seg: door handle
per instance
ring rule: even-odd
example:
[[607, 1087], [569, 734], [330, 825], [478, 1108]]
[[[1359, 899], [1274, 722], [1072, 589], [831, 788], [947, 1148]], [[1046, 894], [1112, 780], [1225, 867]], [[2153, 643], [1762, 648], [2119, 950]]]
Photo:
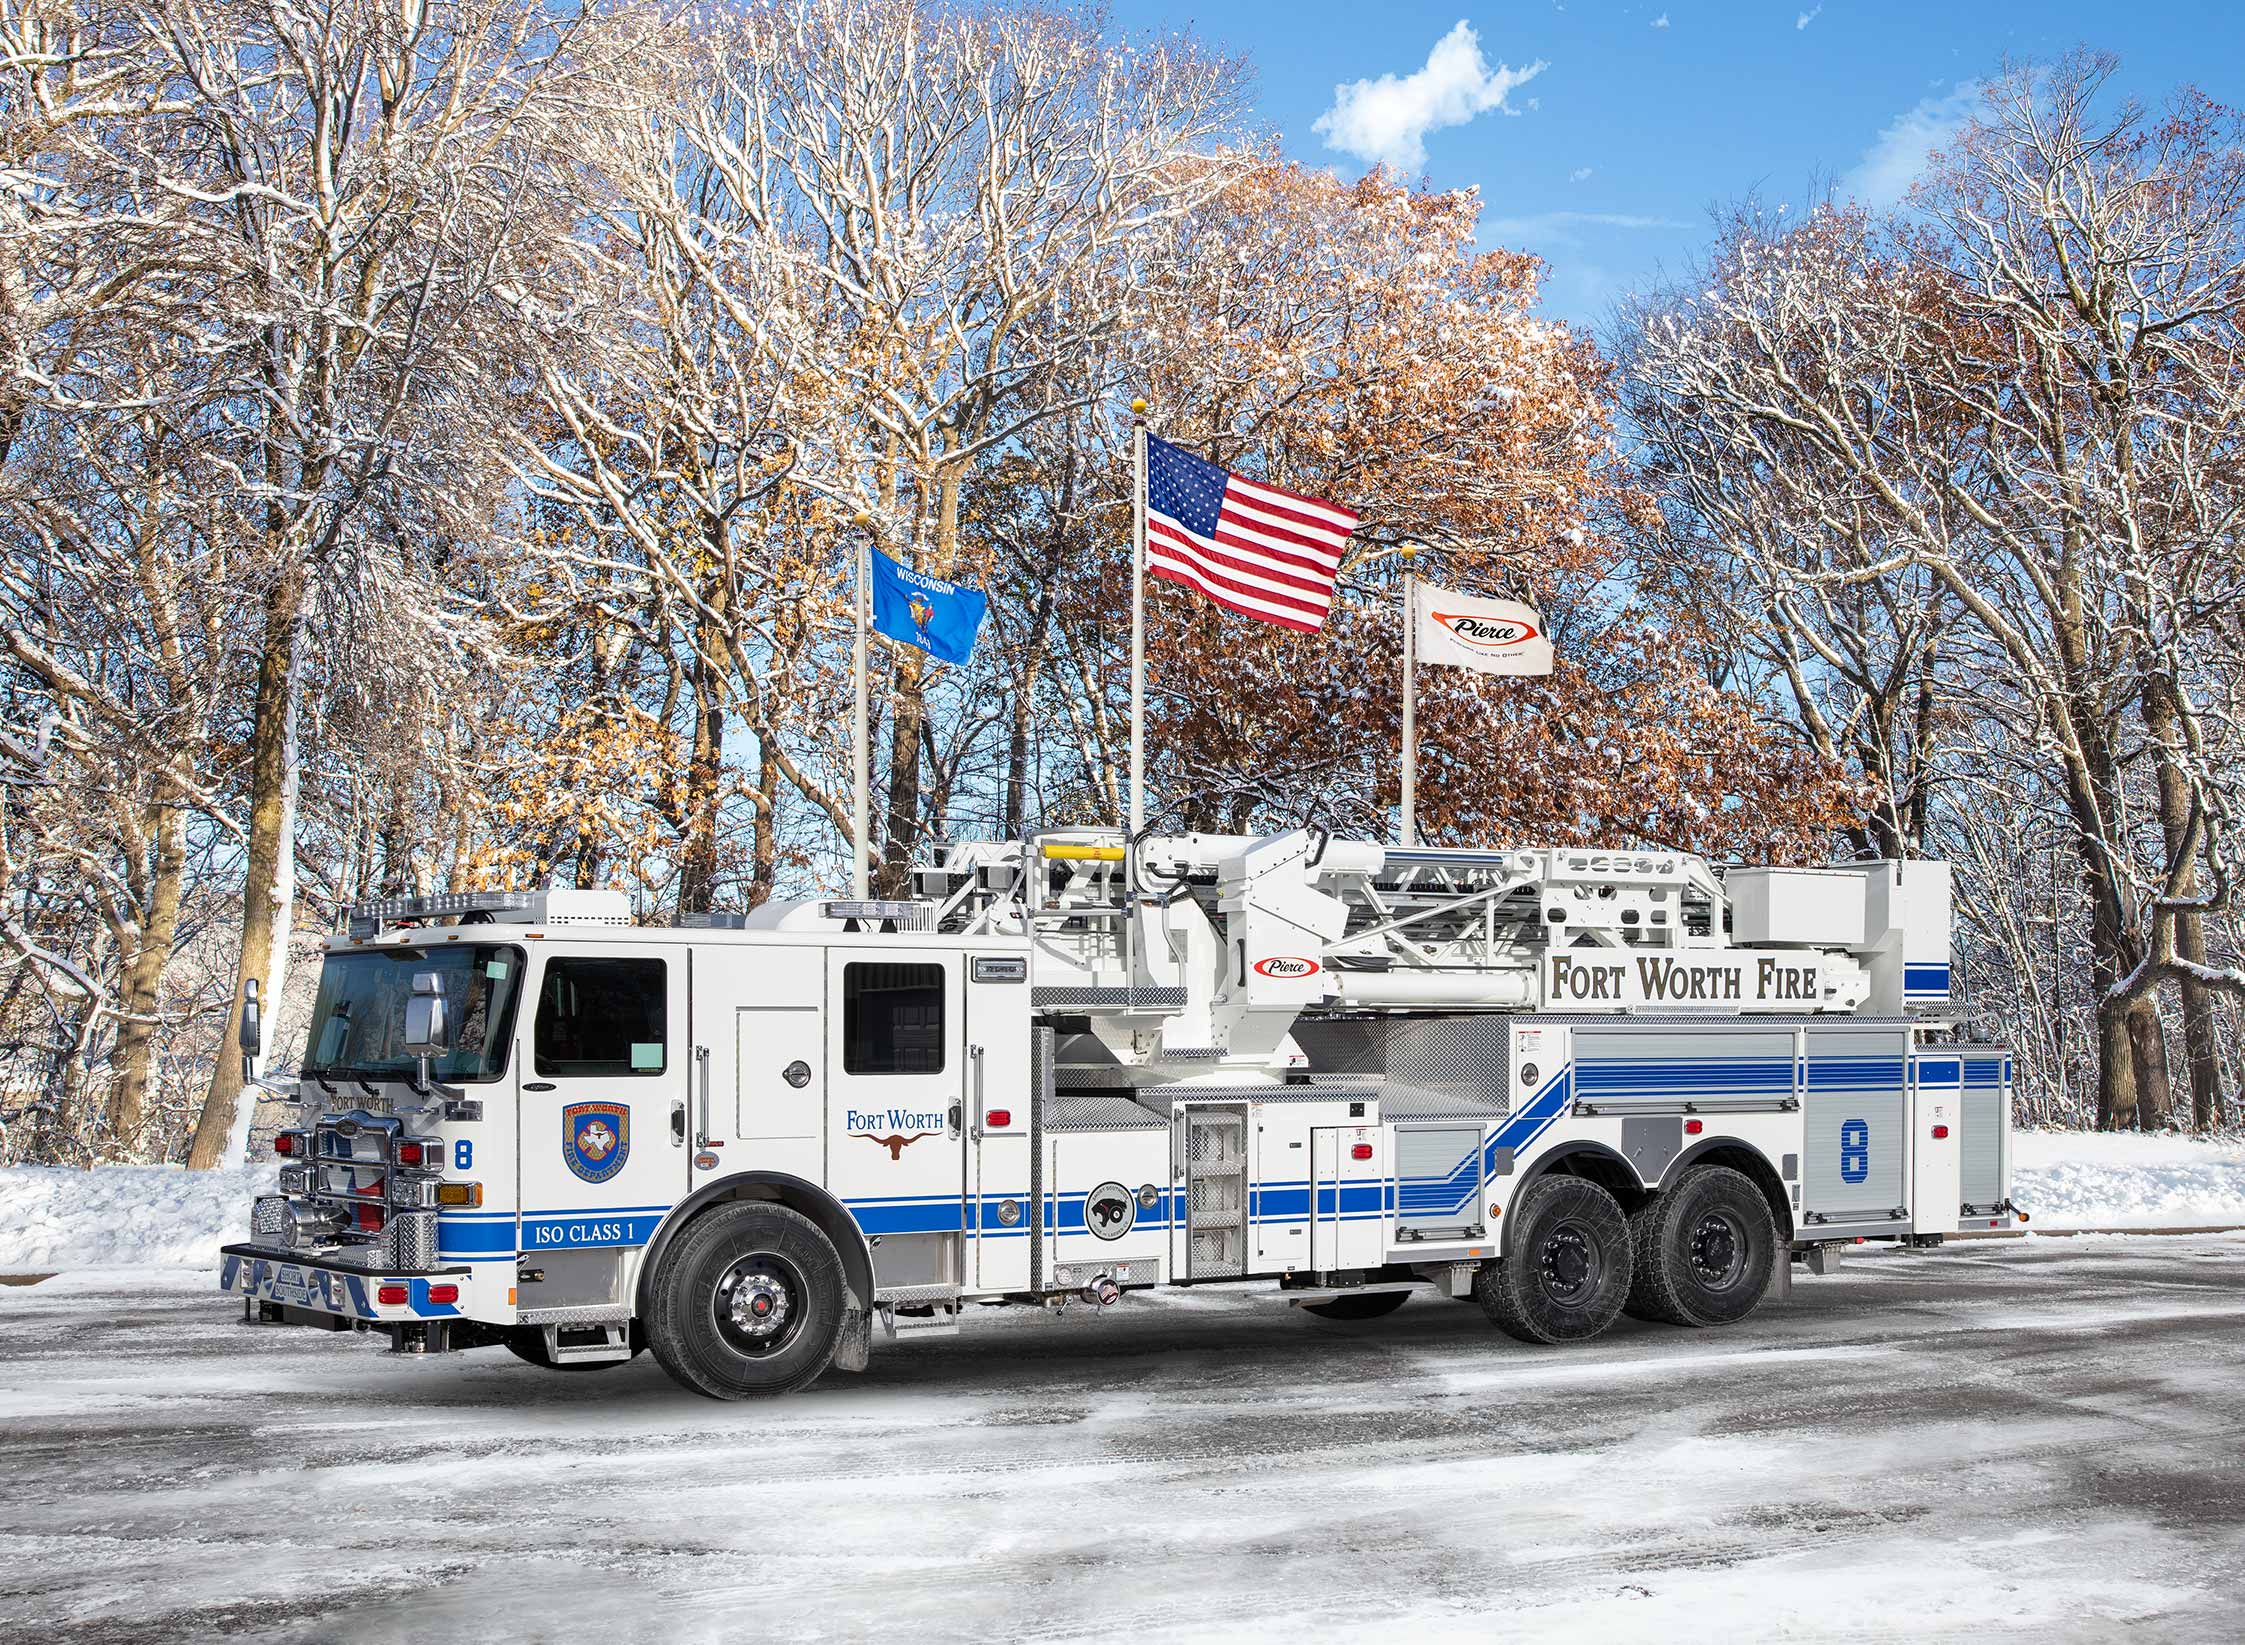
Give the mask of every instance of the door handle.
[[723, 1147], [722, 1142], [711, 1137], [711, 1100], [710, 1047], [698, 1044], [694, 1049], [697, 1071], [699, 1112], [698, 1121], [697, 1150], [705, 1151]]
[[683, 1147], [687, 1136], [686, 1101], [682, 1098], [673, 1101], [671, 1113], [671, 1138], [674, 1147]]
[[970, 1044], [967, 1048], [970, 1061], [972, 1092], [972, 1135], [977, 1142], [983, 1138], [985, 1083], [984, 1077], [985, 1061], [985, 1048], [979, 1044]]

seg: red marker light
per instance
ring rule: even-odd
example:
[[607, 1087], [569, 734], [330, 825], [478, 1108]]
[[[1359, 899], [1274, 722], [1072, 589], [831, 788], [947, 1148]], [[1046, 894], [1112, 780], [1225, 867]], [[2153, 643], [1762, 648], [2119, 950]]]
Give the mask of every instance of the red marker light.
[[440, 1284], [432, 1283], [428, 1288], [428, 1301], [433, 1304], [454, 1304], [458, 1302], [459, 1292], [458, 1284], [446, 1283]]
[[1696, 1119], [1689, 1119], [1684, 1122], [1684, 1134], [1694, 1136], [1702, 1134], [1704, 1127], [1703, 1121]]
[[1934, 1140], [1945, 1140], [1949, 1137], [1950, 1129], [1947, 1125], [1937, 1125], [1932, 1127], [1932, 1136]]
[[294, 1157], [297, 1150], [297, 1138], [294, 1133], [282, 1132], [274, 1137], [272, 1146], [275, 1154]]
[[418, 1167], [423, 1163], [424, 1155], [423, 1144], [417, 1141], [406, 1141], [397, 1143], [394, 1156], [397, 1164]]
[[1009, 1126], [1011, 1122], [1010, 1110], [1004, 1109], [993, 1109], [988, 1111], [986, 1118], [986, 1122], [989, 1126], [1001, 1128]]
[[1352, 1146], [1351, 1153], [1352, 1159], [1358, 1161], [1367, 1161], [1373, 1158], [1374, 1151], [1372, 1145], [1365, 1143], [1359, 1143]]
[[383, 1306], [401, 1306], [407, 1303], [409, 1298], [408, 1287], [402, 1284], [382, 1284], [377, 1289], [377, 1303]]

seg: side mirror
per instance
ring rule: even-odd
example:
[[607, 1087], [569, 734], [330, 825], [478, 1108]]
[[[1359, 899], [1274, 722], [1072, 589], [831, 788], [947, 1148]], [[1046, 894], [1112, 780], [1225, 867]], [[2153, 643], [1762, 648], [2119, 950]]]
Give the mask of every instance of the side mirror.
[[442, 1056], [451, 1050], [450, 1031], [440, 976], [432, 971], [414, 975], [412, 996], [407, 1000], [404, 1030], [405, 1048], [409, 1054], [425, 1058]]
[[243, 1060], [243, 1075], [245, 1082], [254, 1077], [254, 1065], [262, 1050], [262, 1029], [258, 979], [246, 979], [237, 1036], [238, 1048]]

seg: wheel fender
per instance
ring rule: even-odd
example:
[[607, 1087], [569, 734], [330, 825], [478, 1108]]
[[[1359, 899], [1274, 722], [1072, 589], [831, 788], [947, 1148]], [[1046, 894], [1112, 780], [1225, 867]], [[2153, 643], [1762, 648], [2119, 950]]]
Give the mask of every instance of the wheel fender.
[[[1670, 1186], [1682, 1179], [1695, 1165], [1709, 1162], [1709, 1156], [1719, 1154], [1742, 1156], [1749, 1168], [1744, 1173], [1757, 1182], [1770, 1205], [1780, 1238], [1789, 1240], [1794, 1232], [1794, 1217], [1789, 1187], [1777, 1166], [1760, 1147], [1731, 1135], [1700, 1138], [1669, 1162], [1654, 1188]], [[1714, 1163], [1741, 1163], [1735, 1160], [1719, 1160]]]
[[[1595, 1182], [1609, 1173], [1619, 1173], [1622, 1179], [1642, 1185], [1642, 1179], [1625, 1157], [1608, 1145], [1593, 1141], [1578, 1141], [1564, 1144], [1538, 1156], [1506, 1197], [1508, 1204], [1517, 1204], [1524, 1193], [1538, 1178], [1551, 1173], [1552, 1167], [1566, 1161], [1595, 1161], [1599, 1169], [1593, 1172], [1574, 1171], [1566, 1174], [1584, 1175]], [[1500, 1219], [1497, 1255], [1500, 1260], [1508, 1257], [1512, 1222]]]
[[634, 1294], [635, 1313], [645, 1316], [648, 1286], [668, 1244], [704, 1211], [719, 1204], [750, 1200], [777, 1204], [810, 1218], [832, 1241], [843, 1265], [852, 1309], [869, 1311], [874, 1293], [873, 1265], [864, 1233], [847, 1207], [824, 1188], [788, 1173], [752, 1171], [720, 1178], [699, 1188], [666, 1216], [642, 1252]]

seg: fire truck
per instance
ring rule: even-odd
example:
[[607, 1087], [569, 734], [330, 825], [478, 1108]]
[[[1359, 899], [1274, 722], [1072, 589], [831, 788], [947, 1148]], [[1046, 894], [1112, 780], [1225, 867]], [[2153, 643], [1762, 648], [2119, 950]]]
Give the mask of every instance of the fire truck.
[[[1305, 830], [1260, 837], [1076, 829], [942, 848], [913, 869], [907, 898], [794, 901], [658, 927], [633, 924], [622, 892], [559, 889], [396, 898], [355, 909], [325, 957], [291, 1101], [275, 1192], [254, 1201], [249, 1240], [225, 1247], [222, 1280], [253, 1322], [366, 1334], [413, 1355], [495, 1346], [559, 1372], [620, 1364], [648, 1349], [680, 1384], [719, 1399], [801, 1390], [831, 1368], [862, 1370], [877, 1339], [955, 1331], [973, 1306], [1098, 1311], [1146, 1287], [1252, 1283], [1326, 1321], [1370, 1322], [1422, 1293], [1474, 1302], [1505, 1335], [1544, 1346], [1594, 1338], [1623, 1314], [1692, 1329], [1728, 1325], [1861, 1241], [1919, 1244], [2025, 1220], [2009, 1200], [2009, 1057], [1963, 1036], [1950, 1005], [1950, 874], [1934, 861], [1720, 868], [1693, 854], [1657, 850], [1393, 848]], [[254, 997], [244, 1002], [242, 1048], [253, 1075], [262, 1035]]]

